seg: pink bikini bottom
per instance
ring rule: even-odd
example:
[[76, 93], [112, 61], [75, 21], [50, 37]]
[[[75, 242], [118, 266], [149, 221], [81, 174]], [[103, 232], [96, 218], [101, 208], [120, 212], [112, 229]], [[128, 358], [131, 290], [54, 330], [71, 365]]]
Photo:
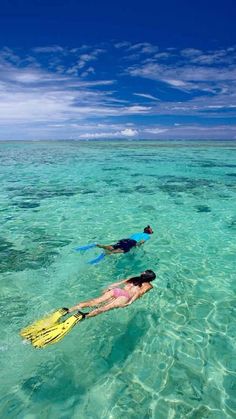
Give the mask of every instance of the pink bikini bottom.
[[130, 299], [131, 298], [128, 292], [127, 291], [120, 288], [114, 288], [113, 291], [113, 295], [115, 298], [122, 297], [120, 296], [125, 297], [128, 299]]

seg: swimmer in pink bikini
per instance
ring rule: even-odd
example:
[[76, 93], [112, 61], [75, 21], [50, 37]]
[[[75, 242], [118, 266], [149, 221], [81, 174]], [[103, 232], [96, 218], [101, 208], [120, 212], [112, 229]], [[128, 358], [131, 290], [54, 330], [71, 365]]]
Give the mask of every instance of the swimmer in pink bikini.
[[[156, 278], [156, 274], [151, 270], [146, 270], [137, 277], [133, 277], [129, 279], [125, 279], [118, 282], [112, 284], [104, 291], [102, 296], [80, 303], [68, 309], [68, 313], [88, 307], [92, 307], [97, 306], [104, 303], [102, 306], [93, 310], [88, 313], [83, 313], [86, 318], [92, 317], [107, 311], [117, 308], [125, 307], [133, 303], [137, 299], [150, 290], [154, 287], [149, 283]], [[122, 288], [117, 287], [122, 284]]]

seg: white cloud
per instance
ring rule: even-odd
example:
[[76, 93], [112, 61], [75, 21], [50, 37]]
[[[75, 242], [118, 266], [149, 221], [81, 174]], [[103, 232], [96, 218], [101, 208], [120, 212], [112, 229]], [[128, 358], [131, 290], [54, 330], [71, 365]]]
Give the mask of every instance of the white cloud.
[[127, 128], [123, 130], [122, 129], [121, 134], [128, 137], [132, 137], [137, 135], [138, 133], [138, 131], [134, 129], [128, 128]]
[[[192, 126], [186, 127], [174, 124], [174, 119], [168, 128], [154, 125], [149, 127], [141, 126], [147, 114], [152, 116], [147, 123], [164, 114], [175, 117], [190, 116], [215, 119], [236, 116], [236, 68], [232, 64], [236, 51], [234, 47], [213, 51], [202, 51], [191, 48], [180, 51], [167, 49], [158, 53], [153, 51], [158, 48], [148, 43], [132, 44], [128, 41], [107, 47], [107, 51], [101, 48], [85, 45], [73, 49], [57, 46], [34, 48], [34, 55], [16, 53], [11, 49], [5, 48], [0, 51], [0, 138], [7, 132], [28, 132], [29, 137], [33, 132], [57, 135], [78, 135], [78, 138], [127, 137], [141, 138], [146, 135], [151, 138], [163, 138], [169, 135], [190, 135], [191, 130], [195, 136], [197, 131], [207, 136], [207, 132], [217, 135], [210, 126], [202, 129]], [[96, 66], [96, 61], [103, 57], [108, 50], [112, 54], [109, 58], [112, 80], [107, 77], [101, 78], [100, 67], [105, 75], [105, 66]], [[137, 57], [137, 63], [125, 69], [121, 59], [126, 53]], [[177, 89], [182, 101], [174, 100], [175, 95], [169, 100], [161, 100], [152, 93], [158, 91], [161, 98], [169, 96], [170, 88]], [[136, 91], [138, 84], [134, 77], [148, 79], [144, 92], [140, 82], [141, 93]], [[225, 133], [232, 133], [232, 128], [227, 129], [224, 125]], [[124, 126], [115, 124], [122, 118]], [[213, 65], [220, 60], [224, 65]], [[168, 62], [160, 60], [171, 56]], [[223, 136], [223, 128], [219, 131]], [[136, 125], [131, 125], [134, 120]]]
[[34, 52], [39, 53], [46, 53], [44, 54], [53, 53], [64, 53], [65, 50], [66, 49], [58, 45], [51, 45], [53, 46], [49, 46], [45, 47], [46, 46], [40, 47], [36, 47], [32, 49]]
[[161, 139], [165, 140], [174, 139], [194, 139], [198, 140], [202, 138], [207, 139], [222, 139], [233, 138], [236, 132], [236, 126], [218, 125], [220, 126], [212, 126], [196, 124], [186, 125], [176, 123], [176, 124], [170, 126], [162, 127], [150, 126], [149, 128], [141, 127], [138, 129], [134, 129], [130, 133], [127, 128], [117, 130], [115, 125], [111, 126], [104, 126], [105, 130], [103, 130], [101, 126], [101, 131], [96, 130], [96, 126], [94, 126], [87, 132], [79, 134], [74, 133], [74, 138], [83, 139], [92, 139], [115, 138], [119, 139], [126, 138], [155, 139]]
[[236, 125], [231, 126], [227, 125], [220, 125], [214, 126], [195, 124], [189, 125], [185, 125], [181, 124], [180, 126], [177, 126], [171, 129], [168, 134], [169, 138], [175, 138], [198, 139], [217, 139], [221, 140], [233, 138], [236, 132]]
[[133, 95], [146, 98], [149, 99], [157, 101], [160, 101], [160, 99], [159, 99], [154, 96], [149, 94], [139, 93], [133, 93]]
[[159, 128], [155, 127], [157, 128], [153, 127], [154, 128], [149, 127], [151, 128], [147, 128], [142, 131], [153, 134], [160, 134], [165, 132], [168, 131], [168, 128]]
[[173, 139], [184, 139], [188, 140], [197, 139], [195, 140], [204, 139], [209, 140], [216, 139], [221, 140], [234, 138], [236, 135], [236, 125], [221, 125], [213, 126], [197, 124], [181, 124], [177, 123], [175, 124], [164, 128], [154, 127], [144, 128], [142, 131], [140, 128], [140, 138], [147, 138], [168, 140]]
[[20, 71], [12, 72], [9, 78], [10, 78], [16, 82], [24, 83], [26, 84], [30, 83], [29, 84], [41, 81], [43, 78], [43, 73], [45, 77], [45, 80], [55, 80], [55, 78], [52, 78], [48, 73], [40, 71], [34, 70], [30, 70], [28, 71]]
[[[81, 120], [85, 120], [91, 118], [102, 118], [112, 116], [144, 114], [148, 112], [152, 108], [144, 106], [136, 105], [124, 106], [125, 101], [114, 97], [116, 92], [108, 90], [100, 90], [103, 88], [107, 88], [114, 83], [114, 80], [94, 80], [90, 81], [69, 75], [60, 74], [56, 72], [43, 70], [37, 67], [28, 65], [23, 68], [18, 68], [12, 64], [3, 60], [1, 61], [0, 74], [2, 80], [0, 86], [0, 126], [11, 123], [23, 124], [36, 124], [40, 123], [49, 124], [67, 122], [72, 119]], [[85, 72], [94, 74], [94, 70], [91, 66], [81, 75], [86, 76]], [[101, 53], [102, 49], [95, 49], [93, 57]], [[132, 135], [132, 131], [124, 131], [123, 135]], [[86, 54], [86, 59], [91, 60]]]
[[11, 63], [16, 64], [20, 63], [21, 60], [19, 56], [11, 49], [7, 47], [5, 47], [1, 50], [0, 51], [0, 60], [9, 61]]
[[90, 74], [95, 74], [95, 70], [94, 67], [91, 66], [87, 68], [86, 71], [85, 70], [82, 74], [81, 72], [81, 77], [85, 78]]
[[121, 110], [122, 113], [131, 114], [140, 114], [147, 113], [153, 108], [149, 106], [131, 105], [133, 106], [126, 107]]
[[236, 68], [232, 66], [219, 67], [198, 65], [182, 63], [176, 63], [171, 66], [171, 65], [156, 63], [152, 60], [152, 62], [148, 62], [141, 64], [136, 64], [129, 67], [126, 71], [128, 74], [134, 77], [140, 77], [160, 82], [165, 83], [179, 90], [186, 91], [184, 92], [195, 90], [199, 92], [207, 92], [218, 95], [223, 90], [227, 93], [227, 89], [236, 92]]
[[[65, 120], [72, 118], [86, 118], [86, 111], [89, 116], [95, 112], [103, 114], [107, 112], [109, 115], [109, 99], [112, 93], [100, 90], [102, 86], [109, 86], [115, 82], [111, 80], [102, 80], [84, 81], [71, 77], [43, 70], [30, 66], [20, 69], [8, 63], [2, 62], [0, 68], [0, 74], [2, 81], [0, 87], [0, 125], [7, 122], [30, 123], [28, 124], [36, 123], [40, 121], [49, 122]], [[113, 112], [116, 113], [115, 107]]]
[[137, 135], [138, 133], [138, 131], [130, 128], [126, 128], [120, 131], [116, 131], [98, 132], [91, 132], [80, 134], [79, 137], [81, 139], [90, 139], [109, 138], [116, 138], [129, 137], [133, 137]]
[[117, 49], [129, 47], [131, 44], [129, 41], [125, 41], [121, 42], [118, 42], [114, 44], [115, 48], [119, 48]]
[[190, 58], [198, 56], [202, 54], [202, 51], [194, 48], [186, 48], [182, 50], [181, 49], [180, 54], [185, 57]]
[[163, 78], [162, 81], [173, 86], [178, 87], [186, 87], [187, 84], [181, 80], [167, 79]]
[[170, 58], [173, 54], [172, 54], [168, 52], [161, 52], [156, 54], [155, 53], [154, 58], [159, 60], [160, 59], [166, 59]]
[[139, 43], [131, 45], [128, 49], [128, 51], [137, 51], [142, 54], [150, 54], [155, 53], [157, 52], [159, 48], [157, 46], [153, 45], [152, 44], [147, 42], [142, 42], [144, 43]]
[[96, 61], [97, 60], [99, 55], [106, 52], [104, 49], [98, 48], [90, 52], [81, 54], [79, 58], [75, 64], [69, 68], [68, 68], [66, 72], [69, 74], [73, 74], [77, 75], [79, 70], [84, 69], [86, 65], [92, 61]]

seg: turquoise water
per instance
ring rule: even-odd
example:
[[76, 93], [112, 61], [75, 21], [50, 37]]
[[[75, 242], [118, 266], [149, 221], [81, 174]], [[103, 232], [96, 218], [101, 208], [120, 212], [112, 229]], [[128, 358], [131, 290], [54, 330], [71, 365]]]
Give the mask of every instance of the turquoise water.
[[[0, 144], [0, 199], [1, 231], [0, 240], [1, 314], [0, 333], [1, 337], [0, 418], [81, 418], [138, 419], [206, 418], [219, 419], [236, 417], [235, 297], [236, 283], [236, 143], [225, 143], [85, 142], [13, 142]], [[81, 300], [98, 295], [103, 288], [117, 279], [139, 274], [143, 269], [152, 269], [158, 274], [154, 290], [127, 308], [113, 311], [78, 324], [60, 343], [38, 351], [22, 341], [18, 333], [22, 327], [58, 307], [73, 305]], [[108, 257], [96, 266], [87, 265], [86, 261], [99, 253], [97, 249], [80, 254], [73, 251], [75, 246], [95, 241], [109, 244], [140, 230], [147, 224], [151, 224], [155, 233], [149, 242], [128, 254]]]

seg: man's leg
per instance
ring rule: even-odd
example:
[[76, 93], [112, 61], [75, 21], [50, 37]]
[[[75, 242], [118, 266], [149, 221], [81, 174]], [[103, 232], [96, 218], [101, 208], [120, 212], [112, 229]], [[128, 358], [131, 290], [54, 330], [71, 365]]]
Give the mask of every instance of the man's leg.
[[114, 254], [112, 253], [124, 253], [124, 251], [123, 250], [118, 248], [119, 249], [115, 249], [110, 252], [110, 253]]
[[96, 246], [105, 250], [112, 251], [114, 250], [112, 245], [105, 245], [97, 244]]
[[106, 250], [110, 253], [124, 253], [124, 251], [123, 250], [118, 248], [114, 249], [115, 248], [111, 245], [103, 245], [97, 244], [97, 247], [102, 248], [105, 250]]

